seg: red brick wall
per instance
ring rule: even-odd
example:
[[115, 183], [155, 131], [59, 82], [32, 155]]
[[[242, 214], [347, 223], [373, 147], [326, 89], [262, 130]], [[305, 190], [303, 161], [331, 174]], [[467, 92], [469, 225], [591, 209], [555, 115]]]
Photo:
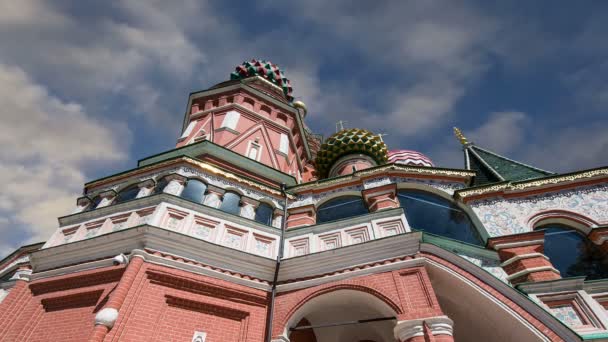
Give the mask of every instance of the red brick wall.
[[60, 276], [33, 282], [19, 294], [15, 293], [17, 301], [10, 309], [6, 309], [6, 315], [0, 324], [0, 340], [5, 341], [86, 341], [94, 326], [94, 317], [97, 310], [103, 303], [106, 296], [119, 279], [124, 269], [123, 267], [109, 267], [97, 270], [81, 272], [75, 275]]
[[144, 264], [136, 278], [119, 313], [119, 318], [114, 327], [108, 334], [104, 341], [190, 341], [195, 331], [207, 332], [206, 342], [229, 342], [264, 341], [267, 302], [267, 292], [235, 284], [225, 281], [157, 265]]
[[341, 289], [356, 290], [372, 294], [384, 302], [393, 309], [400, 320], [438, 316], [442, 314], [427, 274], [423, 267], [415, 267], [406, 269], [362, 276], [338, 281], [286, 293], [279, 293], [276, 299], [273, 327], [273, 336], [278, 336], [282, 334], [289, 319], [302, 305], [314, 297]]

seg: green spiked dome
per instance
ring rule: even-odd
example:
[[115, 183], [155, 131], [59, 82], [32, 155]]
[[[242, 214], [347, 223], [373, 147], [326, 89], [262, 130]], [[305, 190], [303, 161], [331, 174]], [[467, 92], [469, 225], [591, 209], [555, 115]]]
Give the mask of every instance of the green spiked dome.
[[252, 59], [251, 61], [247, 61], [236, 67], [235, 71], [231, 75], [231, 79], [235, 80], [247, 78], [255, 76], [259, 76], [269, 81], [275, 85], [281, 88], [288, 101], [293, 101], [292, 91], [293, 91], [290, 81], [285, 76], [282, 70], [276, 65], [269, 61]]
[[388, 152], [387, 147], [380, 137], [367, 130], [361, 129], [346, 129], [338, 132], [327, 139], [322, 145], [317, 155], [315, 162], [318, 175], [320, 179], [328, 176], [329, 171], [335, 162], [340, 158], [346, 155], [353, 154], [363, 154], [369, 156], [379, 165], [387, 163], [388, 159]]

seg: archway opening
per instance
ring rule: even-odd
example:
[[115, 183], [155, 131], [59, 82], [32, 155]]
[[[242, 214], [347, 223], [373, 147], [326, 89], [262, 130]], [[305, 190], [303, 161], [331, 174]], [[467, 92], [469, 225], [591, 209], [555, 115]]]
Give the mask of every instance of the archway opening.
[[[285, 333], [289, 336], [290, 342], [351, 342], [355, 341], [394, 342], [393, 329], [397, 321], [393, 319], [375, 320], [373, 319], [394, 317], [398, 314], [385, 302], [372, 294], [357, 290], [343, 289], [320, 295], [309, 300], [296, 311], [289, 320]], [[307, 325], [312, 328], [304, 329]]]

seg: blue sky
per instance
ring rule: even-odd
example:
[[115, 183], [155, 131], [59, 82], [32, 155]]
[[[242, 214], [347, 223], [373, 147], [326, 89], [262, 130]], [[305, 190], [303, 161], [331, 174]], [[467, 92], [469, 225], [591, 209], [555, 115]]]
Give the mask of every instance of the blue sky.
[[71, 213], [84, 182], [132, 167], [139, 158], [172, 148], [178, 136], [188, 94], [226, 80], [236, 65], [251, 57], [268, 59], [280, 65], [292, 82], [296, 98], [305, 102], [309, 109], [307, 124], [318, 133], [332, 134], [335, 121], [347, 119], [349, 127], [361, 127], [389, 134], [385, 139], [391, 148], [416, 149], [428, 155], [438, 166], [463, 167], [462, 154], [450, 128], [457, 125], [477, 144], [548, 170], [562, 172], [608, 165], [608, 19], [608, 4], [601, 1], [573, 2], [545, 1], [492, 3], [484, 1], [378, 1], [354, 4], [350, 1], [253, 2], [155, 1], [88, 2], [23, 0], [0, 2], [0, 174], [6, 183], [0, 195], [0, 257], [21, 244], [47, 239], [57, 226], [56, 217]]

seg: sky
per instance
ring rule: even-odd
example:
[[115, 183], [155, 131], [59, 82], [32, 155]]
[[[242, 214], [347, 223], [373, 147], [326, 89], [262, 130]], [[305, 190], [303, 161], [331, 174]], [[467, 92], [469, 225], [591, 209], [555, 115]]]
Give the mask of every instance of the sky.
[[457, 125], [475, 144], [546, 170], [560, 173], [608, 165], [608, 3], [604, 1], [517, 1], [496, 3], [487, 1], [380, 1], [364, 2], [316, 0], [240, 2], [220, 1], [50, 1], [22, 0], [0, 2], [0, 177], [4, 180], [0, 196], [0, 258], [21, 245], [46, 240], [58, 226], [57, 217], [71, 214], [86, 182], [135, 167], [137, 159], [173, 148], [180, 131], [188, 94], [228, 79], [235, 66], [250, 58], [267, 59], [281, 66], [294, 88], [294, 96], [308, 105], [307, 125], [327, 137], [335, 131], [335, 121], [346, 120], [346, 127], [363, 128], [388, 135], [384, 137], [390, 149], [414, 149], [427, 154], [438, 166], [463, 168], [462, 151], [451, 130]]

